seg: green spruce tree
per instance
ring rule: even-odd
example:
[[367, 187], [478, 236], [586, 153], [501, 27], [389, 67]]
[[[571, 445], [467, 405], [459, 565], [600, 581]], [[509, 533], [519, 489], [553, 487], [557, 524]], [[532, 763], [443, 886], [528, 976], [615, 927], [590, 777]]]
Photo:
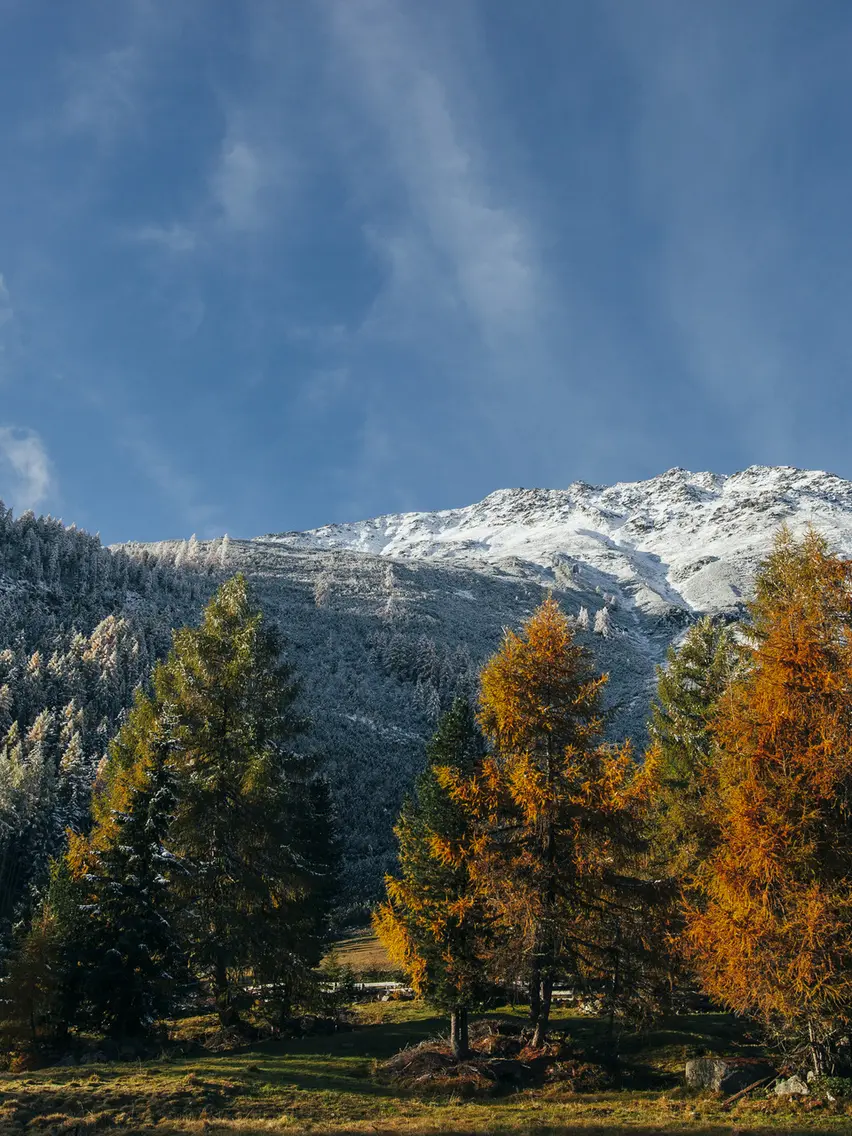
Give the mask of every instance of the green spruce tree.
[[88, 913], [75, 938], [70, 938], [65, 948], [75, 953], [79, 975], [75, 1021], [124, 1039], [144, 1035], [172, 1009], [186, 986], [185, 956], [176, 923], [173, 881], [181, 870], [165, 847], [175, 806], [173, 775], [167, 764], [168, 751], [164, 743], [154, 741], [151, 760], [131, 787], [124, 808], [111, 808], [105, 823], [88, 838], [71, 837], [67, 860], [77, 883], [79, 903]]
[[650, 729], [657, 782], [654, 834], [656, 849], [674, 877], [685, 878], [709, 855], [715, 840], [715, 828], [705, 799], [710, 783], [707, 774], [712, 761], [714, 743], [712, 725], [720, 699], [729, 685], [738, 665], [739, 653], [733, 629], [704, 617], [690, 629], [679, 649], [669, 648], [665, 667], [658, 668], [657, 698], [653, 705]]
[[295, 971], [312, 967], [319, 961], [327, 917], [334, 854], [321, 834], [329, 832], [327, 796], [318, 791], [315, 763], [292, 747], [305, 724], [296, 711], [297, 688], [290, 666], [281, 659], [281, 639], [249, 601], [245, 579], [239, 574], [224, 583], [206, 607], [200, 627], [177, 631], [168, 659], [155, 669], [153, 701], [156, 719], [164, 723], [170, 749], [169, 766], [174, 779], [175, 804], [166, 846], [182, 867], [172, 877], [192, 972], [211, 987], [223, 1027], [239, 1025], [239, 1013], [261, 972], [271, 990], [286, 988]]
[[393, 959], [403, 966], [419, 994], [436, 1007], [449, 1013], [451, 1021], [451, 1043], [456, 1057], [464, 1057], [468, 1051], [468, 1012], [489, 994], [484, 955], [487, 932], [486, 909], [468, 870], [473, 832], [468, 808], [451, 796], [441, 772], [451, 769], [455, 778], [473, 777], [484, 755], [484, 743], [469, 702], [459, 698], [442, 718], [427, 751], [427, 766], [417, 782], [414, 796], [405, 802], [395, 830], [399, 844], [400, 876], [387, 878], [387, 898], [374, 916], [374, 925]]
[[303, 724], [295, 709], [297, 690], [290, 668], [280, 658], [280, 639], [250, 604], [244, 579], [239, 575], [224, 583], [205, 609], [200, 627], [176, 631], [168, 658], [154, 669], [150, 693], [141, 692], [110, 748], [110, 759], [92, 803], [93, 825], [88, 836], [71, 836], [67, 862], [88, 918], [68, 946], [77, 956], [78, 985], [73, 1020], [125, 1035], [141, 1032], [165, 1013], [186, 978], [205, 984], [213, 994], [223, 1028], [241, 1025], [240, 1009], [263, 1002], [280, 1016], [309, 983], [311, 968], [319, 961], [332, 893], [334, 856], [327, 786], [317, 775], [315, 763], [291, 747]]
[[80, 999], [79, 986], [82, 973], [77, 964], [76, 945], [83, 939], [85, 918], [81, 909], [79, 888], [64, 858], [52, 862], [48, 881], [29, 925], [20, 929], [13, 940], [4, 978], [0, 1017], [4, 1039], [8, 1047], [54, 1045], [62, 1042], [75, 1022]]

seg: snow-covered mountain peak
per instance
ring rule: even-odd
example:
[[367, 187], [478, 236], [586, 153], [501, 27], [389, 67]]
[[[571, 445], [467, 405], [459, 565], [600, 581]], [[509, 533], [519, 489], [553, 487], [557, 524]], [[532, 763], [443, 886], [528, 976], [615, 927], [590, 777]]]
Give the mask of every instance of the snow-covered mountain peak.
[[755, 566], [767, 552], [780, 525], [786, 521], [796, 532], [811, 524], [822, 530], [840, 553], [852, 554], [852, 483], [826, 472], [784, 467], [753, 466], [730, 476], [675, 468], [645, 481], [598, 486], [577, 482], [564, 489], [501, 489], [469, 507], [389, 515], [352, 523], [327, 525], [307, 532], [274, 534], [257, 539], [301, 549], [353, 551], [397, 559], [443, 560], [492, 571], [509, 561], [524, 564], [537, 579], [562, 587], [591, 585], [629, 606], [651, 614], [676, 606], [692, 611], [722, 611], [740, 608], [746, 597]]

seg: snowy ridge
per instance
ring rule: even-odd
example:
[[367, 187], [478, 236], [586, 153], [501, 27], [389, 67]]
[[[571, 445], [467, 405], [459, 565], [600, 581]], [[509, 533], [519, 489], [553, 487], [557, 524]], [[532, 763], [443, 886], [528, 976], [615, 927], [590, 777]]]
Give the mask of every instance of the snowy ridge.
[[745, 601], [755, 566], [767, 552], [780, 525], [785, 522], [797, 533], [811, 523], [825, 534], [838, 553], [852, 554], [852, 483], [829, 473], [785, 467], [754, 466], [733, 475], [694, 473], [677, 468], [648, 480], [602, 487], [579, 482], [563, 490], [511, 489], [497, 491], [470, 507], [434, 512], [396, 514], [353, 523], [328, 525], [310, 531], [272, 534], [256, 540], [303, 550], [341, 550], [403, 560], [447, 560], [472, 569], [524, 563], [545, 583], [605, 591], [626, 607], [651, 615], [676, 606], [690, 612], [735, 611]]

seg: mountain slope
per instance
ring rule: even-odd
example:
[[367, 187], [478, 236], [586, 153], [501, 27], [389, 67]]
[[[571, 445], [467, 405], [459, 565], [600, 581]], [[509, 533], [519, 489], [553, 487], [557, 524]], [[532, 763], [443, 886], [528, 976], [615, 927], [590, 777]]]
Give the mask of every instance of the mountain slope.
[[843, 552], [852, 551], [852, 485], [830, 474], [785, 468], [755, 467], [731, 476], [673, 470], [644, 482], [597, 487], [580, 483], [563, 490], [502, 490], [469, 507], [432, 513], [411, 513], [212, 546], [194, 541], [153, 546], [158, 556], [189, 568], [215, 563], [225, 572], [245, 570], [263, 607], [280, 624], [303, 682], [305, 708], [313, 719], [311, 743], [326, 754], [345, 837], [347, 888], [352, 899], [373, 896], [393, 858], [392, 821], [423, 760], [423, 744], [456, 691], [474, 692], [479, 665], [497, 648], [504, 626], [517, 627], [550, 590], [578, 621], [578, 632], [608, 675], [609, 737], [630, 737], [641, 752], [655, 671], [672, 639], [703, 611], [734, 619], [742, 614], [755, 568], [783, 520], [797, 530], [812, 522]]
[[303, 682], [304, 707], [314, 721], [309, 743], [326, 755], [345, 842], [346, 887], [353, 902], [374, 896], [393, 858], [392, 822], [424, 758], [424, 741], [456, 692], [474, 693], [479, 665], [498, 647], [504, 626], [517, 627], [550, 590], [578, 621], [578, 633], [608, 676], [609, 737], [630, 737], [641, 753], [655, 670], [670, 642], [698, 615], [707, 611], [728, 619], [742, 615], [755, 568], [784, 520], [796, 530], [814, 522], [844, 554], [852, 552], [852, 484], [827, 473], [755, 466], [731, 477], [674, 470], [644, 482], [601, 487], [578, 484], [563, 490], [503, 490], [468, 508], [391, 516], [302, 532], [211, 544], [197, 541], [126, 547], [132, 555], [151, 554], [190, 570], [245, 571], [267, 613], [280, 624]]
[[797, 529], [813, 522], [843, 551], [852, 551], [852, 484], [831, 474], [784, 467], [754, 467], [730, 476], [674, 469], [647, 481], [598, 487], [579, 482], [564, 490], [502, 490], [469, 507], [432, 513], [397, 514], [350, 524], [330, 525], [304, 533], [274, 534], [258, 539], [300, 549], [342, 549], [402, 560], [448, 560], [472, 568], [503, 563], [513, 557], [539, 569], [541, 583], [557, 583], [567, 575], [581, 573], [590, 585], [603, 587], [636, 612], [657, 616], [674, 605], [689, 613], [738, 611], [751, 576], [782, 521]]

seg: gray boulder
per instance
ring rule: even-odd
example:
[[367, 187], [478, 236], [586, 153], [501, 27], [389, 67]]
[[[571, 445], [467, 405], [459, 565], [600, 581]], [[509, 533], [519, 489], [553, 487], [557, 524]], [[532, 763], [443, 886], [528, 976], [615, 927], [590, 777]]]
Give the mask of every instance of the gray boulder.
[[733, 1094], [775, 1074], [774, 1068], [769, 1062], [754, 1058], [720, 1057], [703, 1057], [689, 1060], [686, 1064], [685, 1075], [687, 1085], [693, 1088], [717, 1091], [727, 1094]]
[[779, 1080], [775, 1087], [775, 1093], [780, 1096], [809, 1095], [810, 1091], [807, 1082], [795, 1074], [788, 1078]]

